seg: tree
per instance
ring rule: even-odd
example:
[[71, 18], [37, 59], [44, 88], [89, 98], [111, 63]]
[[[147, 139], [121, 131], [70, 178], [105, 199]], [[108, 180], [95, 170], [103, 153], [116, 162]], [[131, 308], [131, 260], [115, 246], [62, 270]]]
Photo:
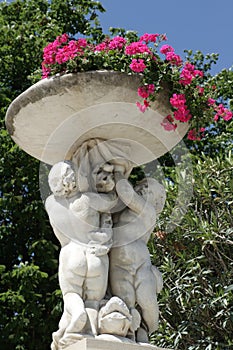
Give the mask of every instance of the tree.
[[[39, 163], [19, 149], [13, 142], [4, 127], [4, 118], [7, 107], [13, 99], [32, 84], [31, 74], [40, 67], [43, 47], [58, 35], [67, 32], [74, 36], [79, 32], [99, 40], [104, 36], [98, 21], [98, 12], [105, 11], [99, 2], [88, 0], [16, 0], [12, 2], [0, 2], [0, 84], [1, 148], [0, 178], [1, 184], [0, 199], [2, 211], [0, 238], [0, 300], [1, 304], [0, 323], [0, 335], [1, 349], [34, 350], [49, 348], [52, 331], [56, 330], [62, 311], [62, 300], [57, 278], [57, 271], [59, 246], [50, 226], [39, 191], [38, 167]], [[232, 340], [233, 327], [231, 314], [233, 269], [232, 252], [232, 191], [233, 187], [231, 174], [233, 165], [230, 150], [232, 146], [232, 122], [220, 123], [208, 127], [207, 137], [198, 143], [188, 142], [189, 156], [193, 163], [193, 175], [189, 174], [182, 162], [184, 155], [177, 160], [182, 164], [180, 168], [175, 167], [174, 161], [168, 154], [159, 160], [159, 165], [162, 170], [168, 197], [165, 209], [158, 223], [149, 245], [153, 263], [161, 268], [164, 278], [164, 288], [159, 298], [161, 314], [160, 329], [150, 337], [156, 345], [184, 350], [228, 350], [233, 345]], [[170, 215], [173, 210], [178, 191], [178, 185], [182, 177], [184, 183], [191, 181], [194, 193], [190, 201], [185, 215], [178, 210], [177, 215], [184, 216], [170, 234], [167, 229]], [[216, 96], [228, 105], [233, 94], [233, 72], [225, 69], [215, 77], [208, 76], [216, 90]], [[188, 52], [199, 69], [208, 70], [217, 57], [211, 56], [205, 58], [201, 52], [194, 54]], [[143, 169], [137, 169], [132, 176], [133, 182], [143, 175]], [[113, 29], [115, 36], [119, 32]]]
[[84, 0], [57, 0], [53, 1], [37, 0], [17, 0], [12, 2], [1, 2], [0, 7], [0, 94], [1, 138], [1, 161], [0, 165], [1, 183], [0, 199], [2, 210], [0, 241], [0, 269], [1, 273], [0, 288], [1, 313], [0, 318], [0, 340], [2, 349], [43, 349], [48, 348], [51, 341], [51, 332], [56, 330], [61, 310], [61, 295], [59, 289], [57, 277], [58, 255], [59, 247], [50, 227], [40, 196], [38, 174], [39, 163], [19, 149], [10, 138], [4, 126], [4, 119], [7, 107], [12, 100], [31, 85], [29, 77], [41, 64], [43, 47], [49, 42], [64, 32], [68, 32], [72, 35], [79, 33], [90, 35], [94, 38], [102, 33], [97, 14], [105, 10], [98, 1]]
[[[201, 142], [193, 143], [186, 141], [193, 167], [193, 175], [185, 165], [177, 169], [172, 164], [172, 160], [166, 156], [161, 159], [165, 176], [169, 181], [165, 181], [168, 196], [165, 209], [150, 246], [154, 264], [160, 266], [165, 282], [160, 298], [161, 320], [159, 332], [152, 337], [152, 341], [161, 346], [172, 347], [176, 349], [202, 350], [203, 349], [228, 350], [232, 349], [233, 319], [232, 321], [233, 290], [232, 227], [233, 186], [232, 177], [233, 169], [232, 146], [233, 125], [231, 121], [224, 123], [220, 121], [212, 125], [207, 129], [206, 136]], [[174, 208], [181, 177], [184, 184], [193, 186], [193, 195], [188, 205], [186, 215], [182, 211], [182, 204], [178, 209], [178, 215], [183, 216], [182, 221], [178, 222], [173, 232], [167, 234], [166, 230], [170, 215]], [[208, 76], [215, 90], [216, 96], [222, 103], [232, 107], [233, 85], [233, 70], [224, 70], [214, 77]], [[207, 71], [211, 66], [205, 61], [205, 57], [200, 51], [193, 56], [193, 62], [200, 69]], [[207, 61], [211, 62], [211, 57], [207, 56]]]

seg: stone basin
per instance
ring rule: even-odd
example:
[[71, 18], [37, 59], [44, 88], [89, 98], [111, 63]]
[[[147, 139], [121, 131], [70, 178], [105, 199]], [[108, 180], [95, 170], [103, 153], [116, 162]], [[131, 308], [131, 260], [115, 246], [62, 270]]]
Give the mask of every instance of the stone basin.
[[70, 159], [77, 148], [85, 141], [92, 138], [97, 138], [106, 140], [115, 139], [128, 145], [128, 158], [136, 165], [145, 164], [159, 157], [172, 149], [184, 136], [188, 129], [187, 123], [177, 122], [178, 126], [175, 131], [166, 131], [161, 125], [162, 120], [171, 113], [168, 91], [164, 88], [145, 113], [140, 112], [136, 105], [136, 101], [142, 102], [137, 93], [138, 86], [142, 85], [140, 75], [129, 75], [124, 73], [107, 71], [90, 71], [63, 75], [44, 79], [35, 84], [20, 95], [9, 106], [6, 117], [6, 126], [14, 141], [26, 152], [32, 156], [44, 162], [52, 165], [61, 160]]

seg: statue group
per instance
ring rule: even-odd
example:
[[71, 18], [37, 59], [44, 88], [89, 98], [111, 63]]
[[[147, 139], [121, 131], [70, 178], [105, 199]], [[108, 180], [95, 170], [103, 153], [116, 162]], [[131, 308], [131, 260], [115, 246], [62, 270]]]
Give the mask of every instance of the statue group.
[[155, 331], [158, 327], [158, 311], [157, 294], [162, 290], [162, 278], [158, 269], [151, 264], [150, 255], [147, 244], [156, 222], [157, 216], [162, 210], [165, 202], [165, 191], [162, 185], [152, 178], [145, 178], [133, 187], [128, 178], [133, 165], [111, 144], [106, 144], [100, 140], [88, 140], [74, 154], [71, 160], [58, 162], [51, 168], [48, 179], [51, 192], [50, 196], [46, 199], [45, 205], [53, 230], [61, 245], [59, 261], [59, 281], [63, 297], [64, 307], [58, 330], [53, 333], [52, 350], [63, 349], [83, 338], [96, 338], [134, 343], [147, 343], [149, 334]]
[[142, 83], [141, 75], [133, 75], [120, 72], [103, 70], [63, 74], [42, 80], [33, 85], [15, 99], [8, 108], [6, 116], [6, 126], [14, 141], [26, 152], [42, 162], [52, 166], [48, 179], [51, 194], [44, 193], [44, 176], [41, 177], [40, 189], [52, 228], [61, 245], [59, 264], [59, 280], [64, 302], [64, 308], [57, 332], [53, 332], [52, 350], [78, 347], [82, 343], [97, 343], [91, 339], [116, 342], [135, 344], [147, 344], [149, 335], [158, 328], [158, 312], [157, 295], [162, 288], [162, 278], [158, 269], [151, 262], [147, 244], [154, 227], [158, 214], [162, 211], [165, 200], [165, 189], [155, 179], [147, 177], [133, 187], [128, 180], [133, 167], [149, 163], [169, 151], [182, 140], [189, 127], [187, 123], [177, 122], [177, 128], [170, 134], [162, 125], [164, 118], [172, 113], [168, 88], [162, 88], [148, 110], [143, 113], [136, 106], [138, 88]]

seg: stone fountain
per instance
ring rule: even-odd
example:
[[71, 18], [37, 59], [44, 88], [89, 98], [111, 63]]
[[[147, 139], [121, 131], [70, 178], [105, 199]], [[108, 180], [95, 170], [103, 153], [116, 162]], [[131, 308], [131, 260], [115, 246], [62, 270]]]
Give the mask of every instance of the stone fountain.
[[64, 308], [58, 328], [52, 335], [51, 350], [114, 349], [122, 346], [124, 350], [160, 349], [148, 343], [148, 335], [157, 330], [159, 314], [157, 296], [163, 285], [161, 274], [157, 268], [151, 264], [147, 243], [159, 214], [163, 209], [166, 195], [163, 186], [152, 178], [145, 178], [133, 188], [128, 179], [133, 167], [147, 163], [170, 151], [183, 137], [187, 131], [188, 124], [180, 123], [175, 131], [169, 133], [160, 125], [164, 118], [171, 112], [166, 88], [162, 90], [146, 112], [142, 113], [136, 108], [137, 89], [140, 84], [140, 76], [133, 76], [118, 72], [98, 71], [57, 76], [42, 80], [28, 89], [14, 100], [7, 111], [6, 125], [14, 141], [30, 155], [51, 166], [48, 178], [50, 192], [45, 201], [45, 207], [55, 234], [61, 245], [59, 264], [59, 282], [63, 296]]

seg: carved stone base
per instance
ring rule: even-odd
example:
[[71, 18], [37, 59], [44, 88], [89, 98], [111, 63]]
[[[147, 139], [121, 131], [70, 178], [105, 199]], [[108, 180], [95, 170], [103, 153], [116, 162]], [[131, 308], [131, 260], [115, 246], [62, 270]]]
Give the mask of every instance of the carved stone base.
[[119, 345], [119, 341], [112, 341], [96, 339], [83, 339], [73, 344], [66, 348], [66, 350], [119, 350], [119, 348], [122, 350], [170, 350], [172, 349], [158, 347], [148, 344], [142, 344], [144, 345], [137, 344], [120, 342], [120, 344]]

